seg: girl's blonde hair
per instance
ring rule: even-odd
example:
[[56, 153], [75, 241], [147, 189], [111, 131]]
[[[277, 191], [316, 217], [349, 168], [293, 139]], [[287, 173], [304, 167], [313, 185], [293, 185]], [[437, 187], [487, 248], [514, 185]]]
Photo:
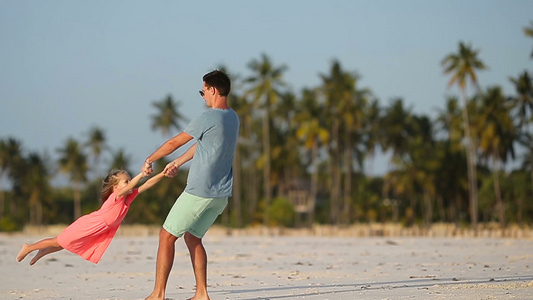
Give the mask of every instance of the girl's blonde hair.
[[101, 198], [102, 203], [106, 201], [113, 192], [113, 187], [120, 182], [118, 175], [120, 174], [124, 174], [128, 175], [127, 171], [123, 170], [117, 170], [108, 174], [104, 179], [102, 183], [102, 187]]

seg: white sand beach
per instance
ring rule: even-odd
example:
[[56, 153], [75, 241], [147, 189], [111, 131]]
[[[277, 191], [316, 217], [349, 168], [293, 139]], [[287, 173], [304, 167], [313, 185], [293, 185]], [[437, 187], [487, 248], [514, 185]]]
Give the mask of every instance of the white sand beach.
[[[212, 230], [204, 239], [209, 258], [208, 281], [212, 300], [238, 299], [247, 300], [301, 299], [322, 300], [375, 299], [533, 299], [533, 238], [495, 238], [355, 237], [275, 236], [225, 235], [223, 230]], [[64, 250], [45, 257], [30, 267], [31, 253], [21, 264], [14, 260], [23, 243], [31, 243], [50, 235], [11, 235], [0, 235], [0, 299], [141, 299], [150, 293], [154, 282], [157, 236], [117, 236], [97, 266]], [[176, 256], [167, 291], [167, 299], [184, 300], [193, 296], [194, 282], [188, 254], [183, 241], [179, 239], [176, 249]]]

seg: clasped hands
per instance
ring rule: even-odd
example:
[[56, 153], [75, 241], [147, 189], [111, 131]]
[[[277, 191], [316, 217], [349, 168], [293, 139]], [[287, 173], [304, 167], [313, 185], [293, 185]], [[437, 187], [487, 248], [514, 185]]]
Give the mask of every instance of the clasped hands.
[[[174, 160], [166, 165], [164, 170], [163, 171], [164, 175], [167, 177], [172, 177], [176, 176], [178, 172], [179, 166]], [[149, 175], [153, 172], [152, 163], [149, 163], [145, 161], [141, 170], [144, 174]]]

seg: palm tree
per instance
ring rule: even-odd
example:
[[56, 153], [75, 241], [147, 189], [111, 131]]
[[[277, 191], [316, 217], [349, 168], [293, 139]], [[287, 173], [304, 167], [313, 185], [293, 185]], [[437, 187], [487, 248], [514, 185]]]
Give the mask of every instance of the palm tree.
[[399, 98], [391, 99], [390, 106], [385, 107], [381, 121], [381, 128], [380, 128], [382, 140], [381, 141], [381, 146], [384, 151], [392, 151], [393, 159], [397, 158], [401, 160], [403, 156], [407, 153], [409, 144], [409, 138], [414, 130], [413, 125], [413, 114], [410, 107], [405, 109], [403, 99]]
[[155, 101], [151, 104], [157, 109], [157, 114], [152, 116], [152, 130], [160, 130], [163, 135], [172, 135], [172, 129], [178, 131], [182, 129], [181, 122], [186, 122], [187, 118], [182, 114], [178, 110], [179, 105], [179, 101], [174, 101], [171, 95], [169, 95], [163, 99], [159, 102]]
[[502, 228], [505, 226], [505, 209], [503, 204], [500, 186], [499, 176], [501, 164], [506, 162], [508, 156], [514, 157], [514, 149], [513, 145], [516, 139], [515, 126], [510, 112], [511, 106], [504, 95], [500, 87], [494, 87], [489, 89], [482, 99], [480, 120], [479, 124], [483, 124], [480, 130], [480, 147], [482, 151], [482, 157], [491, 159], [492, 163], [495, 193], [499, 215], [500, 224]]
[[344, 170], [343, 201], [343, 209], [342, 220], [345, 224], [350, 222], [352, 211], [352, 175], [356, 162], [361, 171], [364, 169], [363, 160], [365, 150], [363, 149], [366, 132], [363, 130], [367, 120], [365, 116], [367, 112], [369, 101], [371, 94], [369, 89], [359, 89], [357, 85], [359, 77], [356, 73], [352, 74], [348, 73], [346, 77], [349, 84], [345, 87], [351, 90], [351, 97], [345, 97], [341, 103], [339, 103], [341, 112], [342, 126], [341, 128], [344, 133], [344, 138], [340, 140], [343, 147]]
[[[368, 104], [363, 117], [364, 119], [363, 124], [363, 130], [365, 138], [364, 142], [365, 154], [366, 158], [371, 162], [374, 160], [374, 156], [376, 148], [379, 144], [379, 133], [381, 114], [381, 109], [377, 100], [378, 99], [372, 99]], [[364, 172], [370, 176], [373, 176], [373, 169], [371, 163], [371, 169], [369, 173], [366, 169]]]
[[[533, 121], [533, 80], [528, 71], [524, 71], [518, 78], [510, 78], [511, 82], [515, 85], [516, 96], [512, 98], [514, 103], [513, 104], [514, 109], [516, 112], [518, 121], [517, 128], [521, 129], [519, 133], [521, 143], [528, 149], [530, 153], [533, 153], [533, 140], [531, 137], [529, 130], [530, 125]], [[530, 169], [531, 185], [533, 190], [533, 161], [531, 161]], [[533, 25], [531, 29], [533, 31]]]
[[100, 160], [103, 151], [107, 148], [106, 143], [106, 139], [105, 132], [100, 128], [96, 126], [91, 128], [88, 135], [88, 139], [85, 145], [89, 147], [91, 153], [94, 159], [94, 171], [97, 178], [100, 174], [99, 170]]
[[[348, 116], [343, 111], [352, 109], [355, 96], [355, 83], [357, 75], [344, 71], [340, 63], [336, 59], [332, 63], [329, 74], [321, 74], [322, 84], [321, 89], [326, 103], [326, 107], [328, 115], [327, 122], [330, 128], [329, 160], [330, 166], [330, 188], [331, 192], [330, 197], [330, 221], [333, 223], [339, 223], [341, 214], [341, 201], [344, 197], [341, 193], [342, 164], [341, 133], [345, 132], [340, 130], [342, 126], [347, 122], [342, 118]], [[350, 142], [343, 144], [347, 149], [351, 149]], [[351, 165], [351, 161], [346, 163]]]
[[391, 100], [390, 105], [384, 108], [382, 118], [380, 122], [381, 146], [385, 152], [392, 152], [391, 161], [393, 168], [385, 177], [385, 185], [387, 189], [393, 192], [394, 197], [400, 197], [410, 200], [409, 205], [406, 209], [406, 220], [407, 224], [412, 225], [417, 199], [417, 184], [423, 176], [417, 168], [415, 158], [418, 154], [413, 152], [417, 149], [413, 144], [421, 146], [421, 141], [416, 141], [415, 137], [420, 133], [417, 130], [417, 120], [409, 108], [405, 108], [402, 98], [396, 98]]
[[479, 50], [474, 50], [469, 46], [460, 41], [459, 46], [458, 53], [452, 54], [445, 57], [441, 63], [444, 68], [445, 74], [453, 74], [448, 84], [450, 86], [457, 84], [462, 93], [463, 105], [462, 113], [463, 117], [463, 124], [465, 135], [465, 145], [467, 158], [469, 185], [470, 210], [472, 225], [477, 230], [478, 205], [477, 192], [476, 152], [476, 148], [472, 140], [471, 131], [468, 113], [466, 87], [468, 78], [479, 91], [476, 72], [478, 70], [482, 70], [486, 68], [483, 62], [478, 59]]
[[300, 145], [296, 136], [296, 132], [298, 125], [294, 118], [296, 113], [297, 99], [295, 95], [291, 92], [287, 92], [282, 95], [277, 103], [273, 108], [272, 112], [274, 125], [271, 136], [272, 148], [272, 160], [271, 165], [272, 181], [272, 185], [277, 188], [278, 196], [287, 196], [286, 193], [287, 192], [292, 178], [297, 178], [301, 169], [301, 159], [299, 153], [295, 151]]
[[328, 143], [329, 137], [329, 132], [325, 127], [323, 113], [324, 109], [318, 102], [316, 92], [317, 91], [306, 89], [302, 93], [302, 99], [298, 115], [296, 117], [299, 126], [296, 132], [296, 136], [303, 141], [305, 148], [311, 152], [311, 178], [309, 218], [308, 219], [309, 225], [313, 224], [314, 220], [314, 214], [318, 191], [319, 159], [319, 148], [320, 144], [324, 145]]
[[[237, 216], [237, 226], [241, 226], [245, 221], [250, 220], [256, 211], [258, 202], [258, 182], [256, 158], [258, 143], [255, 135], [253, 131], [253, 104], [249, 102], [247, 98], [242, 95], [236, 95], [233, 91], [230, 100], [230, 106], [235, 110], [239, 117], [240, 121], [240, 126], [238, 142], [238, 146], [236, 150], [234, 161], [234, 200], [237, 201], [241, 198], [240, 189], [243, 191], [242, 199], [247, 199], [244, 203], [247, 207], [242, 210], [247, 212], [244, 216], [245, 220], [239, 221], [240, 217]], [[241, 178], [246, 179], [246, 184], [241, 184]], [[236, 204], [235, 209], [239, 208]]]
[[[14, 184], [17, 184], [16, 179], [22, 176], [22, 174], [17, 174], [22, 171], [22, 168], [18, 168], [23, 161], [22, 152], [22, 145], [19, 141], [11, 137], [6, 140], [0, 140], [0, 182], [5, 182], [9, 176]], [[0, 195], [0, 220], [2, 219], [5, 213], [5, 192], [3, 189]], [[17, 209], [16, 206], [16, 201], [11, 201], [11, 209], [10, 213], [15, 214]]]
[[87, 180], [87, 174], [88, 170], [87, 157], [80, 146], [80, 144], [74, 138], [68, 138], [63, 148], [57, 150], [60, 156], [59, 159], [59, 166], [60, 172], [68, 175], [70, 183], [72, 184], [74, 199], [74, 220], [81, 216], [81, 189], [83, 185]]
[[414, 121], [415, 122], [414, 141], [411, 145], [410, 154], [411, 159], [417, 170], [422, 175], [418, 183], [421, 190], [422, 198], [424, 203], [425, 215], [426, 216], [425, 221], [426, 226], [429, 226], [433, 220], [433, 209], [436, 196], [436, 182], [435, 180], [438, 167], [438, 163], [443, 155], [441, 149], [436, 148], [436, 143], [434, 137], [434, 131], [431, 120], [426, 116], [415, 116]]
[[461, 108], [459, 104], [459, 100], [455, 97], [450, 97], [446, 99], [445, 110], [439, 110], [439, 114], [437, 120], [441, 127], [440, 129], [447, 134], [447, 139], [451, 144], [454, 150], [459, 150], [461, 147], [462, 132], [461, 131], [462, 112]]
[[43, 218], [43, 202], [49, 193], [49, 171], [43, 159], [38, 153], [30, 153], [27, 159], [27, 163], [25, 175], [25, 186], [26, 192], [29, 196], [30, 220], [29, 224], [38, 225], [42, 224]]
[[234, 184], [232, 200], [233, 198], [233, 205], [232, 209], [236, 227], [240, 228], [243, 224], [242, 213], [242, 185], [241, 181], [242, 175], [242, 157], [241, 150], [243, 130], [244, 125], [243, 122], [246, 117], [246, 100], [241, 96], [237, 95], [233, 92], [229, 100], [231, 108], [236, 112], [239, 117], [240, 121], [240, 126], [238, 142], [235, 154], [233, 165], [233, 182]]
[[438, 168], [437, 177], [437, 185], [439, 197], [443, 201], [452, 201], [447, 206], [451, 217], [458, 225], [461, 220], [462, 216], [463, 207], [468, 207], [468, 196], [463, 197], [463, 194], [468, 194], [468, 179], [463, 176], [466, 172], [466, 165], [465, 154], [461, 146], [462, 134], [462, 112], [459, 101], [456, 97], [450, 97], [446, 99], [446, 109], [440, 110], [437, 119], [440, 129], [446, 136], [443, 141], [439, 143], [439, 147], [443, 149], [444, 156]]
[[527, 70], [520, 74], [518, 78], [510, 78], [510, 80], [513, 84], [515, 88], [516, 95], [513, 99], [513, 105], [517, 113], [519, 120], [518, 124], [520, 127], [525, 126], [526, 131], [528, 129], [527, 127], [528, 123], [532, 122], [533, 112], [533, 80], [531, 76]]
[[287, 68], [285, 65], [275, 67], [267, 55], [263, 54], [259, 60], [254, 59], [248, 65], [249, 69], [254, 73], [251, 76], [245, 79], [245, 83], [252, 85], [245, 94], [245, 96], [251, 95], [255, 107], [260, 108], [262, 113], [263, 165], [263, 183], [265, 198], [264, 223], [268, 225], [268, 210], [272, 197], [271, 174], [271, 153], [270, 130], [270, 114], [271, 106], [276, 104], [277, 100], [282, 94], [281, 89], [286, 85], [283, 81], [283, 74]]

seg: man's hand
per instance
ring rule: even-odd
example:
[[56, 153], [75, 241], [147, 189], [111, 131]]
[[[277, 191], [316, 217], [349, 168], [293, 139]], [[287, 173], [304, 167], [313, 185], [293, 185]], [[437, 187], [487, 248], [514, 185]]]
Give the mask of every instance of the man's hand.
[[165, 168], [163, 172], [164, 173], [166, 177], [172, 177], [176, 176], [178, 172], [179, 166], [176, 162], [172, 161], [173, 162], [168, 163]]
[[142, 172], [147, 175], [150, 175], [153, 171], [152, 167], [152, 163], [148, 163], [150, 162], [145, 161], [142, 168], [141, 167], [141, 172]]

